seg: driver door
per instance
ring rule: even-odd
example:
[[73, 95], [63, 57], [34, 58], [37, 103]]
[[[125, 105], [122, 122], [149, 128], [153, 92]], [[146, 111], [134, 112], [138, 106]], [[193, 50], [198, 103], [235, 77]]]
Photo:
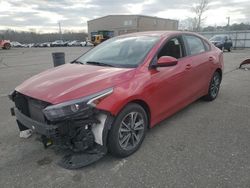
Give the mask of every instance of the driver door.
[[177, 65], [169, 67], [159, 67], [151, 70], [151, 80], [150, 78], [152, 84], [155, 88], [153, 93], [151, 93], [151, 98], [153, 102], [152, 107], [153, 107], [152, 114], [156, 119], [161, 120], [165, 119], [168, 116], [174, 113], [190, 102], [189, 95], [190, 97], [190, 89], [189, 91], [190, 80], [189, 78], [191, 73], [190, 64], [186, 55], [184, 43], [181, 36], [177, 36], [168, 40], [162, 48], [156, 57], [155, 62], [162, 56], [170, 56], [175, 57], [178, 61]]

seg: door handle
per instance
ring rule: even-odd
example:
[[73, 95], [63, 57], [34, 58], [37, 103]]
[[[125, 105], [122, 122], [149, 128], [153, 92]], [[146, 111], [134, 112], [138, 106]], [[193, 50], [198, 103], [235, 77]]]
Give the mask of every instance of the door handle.
[[188, 70], [192, 68], [192, 65], [191, 64], [187, 64], [186, 66], [186, 70]]

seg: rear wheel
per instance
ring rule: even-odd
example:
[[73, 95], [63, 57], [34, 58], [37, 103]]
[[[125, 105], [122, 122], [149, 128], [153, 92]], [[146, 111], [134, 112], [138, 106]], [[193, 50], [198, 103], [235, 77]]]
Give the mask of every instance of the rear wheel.
[[108, 140], [108, 148], [111, 154], [118, 157], [126, 157], [138, 150], [145, 136], [146, 131], [148, 123], [148, 120], [147, 115], [144, 109], [139, 105], [134, 103], [130, 103], [119, 113], [115, 120], [109, 133]]
[[205, 97], [204, 95], [204, 100], [208, 101], [212, 101], [212, 100], [216, 99], [217, 96], [219, 92], [221, 80], [221, 76], [219, 72], [217, 70], [213, 75], [212, 79], [211, 79], [208, 91], [208, 93]]
[[8, 50], [9, 48], [10, 50], [11, 45], [8, 43], [6, 43], [6, 45], [5, 43], [3, 48]]

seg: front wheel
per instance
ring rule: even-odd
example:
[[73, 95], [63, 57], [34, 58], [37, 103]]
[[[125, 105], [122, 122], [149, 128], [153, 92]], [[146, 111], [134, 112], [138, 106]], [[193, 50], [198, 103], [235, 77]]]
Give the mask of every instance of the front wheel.
[[204, 100], [208, 101], [212, 101], [212, 100], [216, 99], [217, 96], [219, 92], [221, 80], [221, 76], [219, 72], [217, 70], [213, 75], [212, 79], [211, 79], [208, 91], [208, 93], [205, 97], [204, 95]]
[[139, 105], [134, 103], [130, 103], [119, 113], [115, 120], [109, 133], [108, 140], [108, 148], [110, 153], [115, 156], [120, 157], [126, 157], [130, 155], [139, 149], [140, 146], [144, 139], [146, 131], [148, 124], [148, 120], [147, 115], [144, 109]]
[[5, 43], [3, 48], [8, 50], [9, 48], [10, 50], [11, 45], [8, 43], [6, 43], [6, 45]]

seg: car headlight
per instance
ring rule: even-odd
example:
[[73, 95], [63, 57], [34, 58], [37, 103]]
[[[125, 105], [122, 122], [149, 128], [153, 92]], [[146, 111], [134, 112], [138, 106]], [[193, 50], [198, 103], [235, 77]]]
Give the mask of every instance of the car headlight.
[[100, 103], [102, 99], [103, 99], [109, 95], [113, 92], [113, 88], [110, 88], [86, 97], [79, 99], [69, 101], [54, 105], [49, 106], [44, 109], [43, 112], [47, 119], [51, 121], [56, 121], [61, 120], [74, 115], [80, 114], [88, 110], [92, 107], [94, 107], [99, 103]]

